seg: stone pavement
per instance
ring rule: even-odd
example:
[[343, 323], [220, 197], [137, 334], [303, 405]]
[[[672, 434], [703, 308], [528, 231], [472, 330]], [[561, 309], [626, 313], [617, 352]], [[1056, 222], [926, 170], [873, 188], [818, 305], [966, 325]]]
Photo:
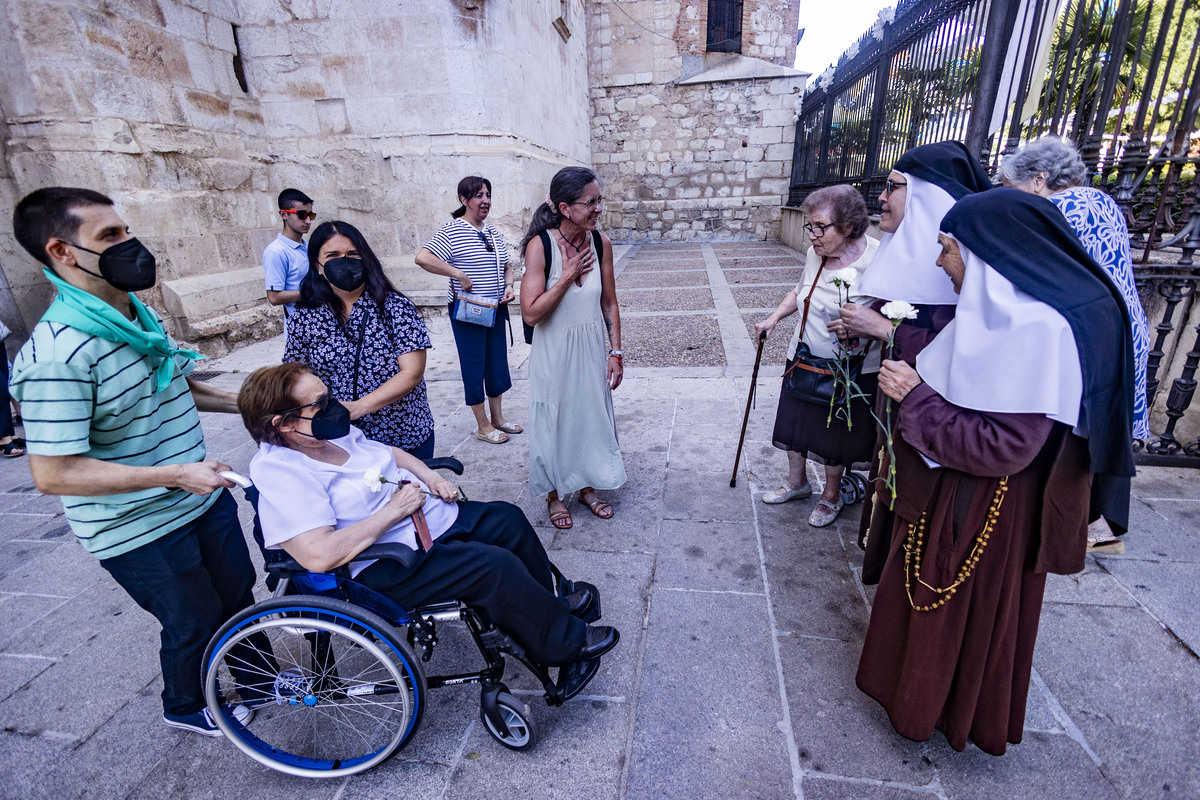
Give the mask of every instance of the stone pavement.
[[[628, 373], [614, 397], [629, 482], [610, 496], [616, 518], [602, 522], [574, 503], [575, 527], [563, 533], [550, 528], [544, 504], [527, 496], [525, 438], [497, 447], [477, 441], [461, 393], [447, 321], [433, 318], [429, 379], [439, 454], [456, 454], [467, 466], [462, 484], [472, 498], [520, 503], [566, 574], [597, 582], [604, 592], [605, 622], [619, 626], [623, 638], [584, 697], [550, 710], [519, 666], [512, 667], [508, 682], [533, 708], [543, 739], [531, 753], [510, 753], [488, 737], [478, 719], [478, 692], [470, 686], [435, 690], [417, 737], [397, 758], [368, 773], [334, 782], [295, 779], [261, 768], [226, 743], [168, 729], [160, 721], [156, 626], [72, 539], [57, 499], [36, 494], [24, 458], [0, 462], [0, 796], [18, 798], [440, 798], [888, 798], [1200, 798], [1200, 515], [1200, 474], [1148, 468], [1135, 480], [1133, 522], [1125, 556], [1089, 558], [1085, 573], [1048, 581], [1024, 741], [996, 759], [973, 748], [955, 754], [938, 733], [926, 744], [898, 737], [878, 706], [855, 689], [853, 678], [873, 594], [858, 583], [857, 505], [826, 530], [806, 526], [811, 500], [766, 507], [756, 496], [779, 482], [787, 461], [769, 443], [787, 324], [767, 345], [738, 486], [728, 485], [754, 354], [746, 326], [766, 314], [796, 280], [800, 256], [775, 244], [739, 243], [623, 248], [618, 262]], [[244, 471], [254, 448], [236, 417], [203, 415], [210, 454]], [[249, 369], [278, 360], [283, 342], [275, 340], [202, 365], [215, 385], [235, 390]], [[523, 366], [528, 349], [519, 343], [512, 352], [516, 383], [507, 401], [513, 420], [525, 421], [528, 392]], [[469, 656], [463, 632], [450, 625], [432, 663], [446, 667]]]

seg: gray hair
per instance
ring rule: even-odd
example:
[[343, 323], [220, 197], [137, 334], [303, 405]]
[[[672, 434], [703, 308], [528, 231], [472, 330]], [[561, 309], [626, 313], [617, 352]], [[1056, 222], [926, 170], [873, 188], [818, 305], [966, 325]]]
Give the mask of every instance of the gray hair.
[[842, 235], [852, 240], [856, 240], [864, 234], [869, 223], [866, 205], [859, 191], [846, 184], [841, 184], [821, 188], [807, 196], [801, 205], [802, 210], [808, 217], [819, 211], [827, 211], [833, 223]]
[[1083, 184], [1087, 177], [1087, 170], [1077, 150], [1067, 142], [1057, 137], [1049, 136], [1027, 144], [1016, 152], [1004, 158], [1000, 168], [1001, 175], [1011, 184], [1018, 186], [1025, 184], [1041, 173], [1045, 173], [1047, 186], [1052, 192]]

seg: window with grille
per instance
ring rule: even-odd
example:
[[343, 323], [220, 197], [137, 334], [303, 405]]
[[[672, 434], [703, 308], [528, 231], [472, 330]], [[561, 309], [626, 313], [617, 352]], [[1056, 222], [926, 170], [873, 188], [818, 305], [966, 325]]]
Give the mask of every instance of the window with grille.
[[707, 51], [714, 52], [741, 53], [743, 0], [708, 0], [707, 31]]

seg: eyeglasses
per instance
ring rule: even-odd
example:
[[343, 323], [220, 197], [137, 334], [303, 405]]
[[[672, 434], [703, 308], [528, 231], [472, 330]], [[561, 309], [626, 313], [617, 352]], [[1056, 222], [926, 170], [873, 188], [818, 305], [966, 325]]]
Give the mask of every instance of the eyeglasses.
[[811, 236], [815, 236], [817, 238], [821, 238], [829, 227], [833, 227], [834, 223], [823, 224], [817, 224], [805, 223], [803, 226], [804, 230]]
[[885, 186], [884, 193], [885, 197], [890, 197], [890, 195], [896, 188], [902, 188], [908, 186], [907, 182], [896, 182], [889, 179], [885, 181]]
[[589, 201], [576, 202], [569, 204], [573, 206], [580, 205], [587, 207], [590, 210], [599, 207], [603, 207], [605, 202], [602, 196]]
[[326, 411], [334, 401], [334, 399], [331, 394], [327, 392], [317, 399], [316, 401], [291, 408], [276, 411], [275, 413], [284, 416], [300, 416], [294, 413], [310, 407], [317, 406], [320, 411]]
[[316, 218], [315, 212], [302, 210], [288, 209], [280, 209], [281, 213], [291, 214], [295, 214], [299, 220], [303, 221], [308, 220], [312, 220]]
[[477, 231], [477, 235], [484, 244], [487, 252], [494, 252], [495, 249], [490, 240], [486, 237], [484, 233], [480, 231]]

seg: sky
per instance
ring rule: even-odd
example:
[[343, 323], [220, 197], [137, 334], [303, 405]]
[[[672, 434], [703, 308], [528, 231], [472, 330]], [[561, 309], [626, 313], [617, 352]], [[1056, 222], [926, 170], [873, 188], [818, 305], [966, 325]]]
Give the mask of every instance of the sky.
[[796, 68], [812, 73], [813, 79], [832, 63], [876, 21], [879, 10], [896, 4], [893, 0], [801, 0], [798, 27], [805, 29], [805, 33], [797, 49], [795, 64]]

